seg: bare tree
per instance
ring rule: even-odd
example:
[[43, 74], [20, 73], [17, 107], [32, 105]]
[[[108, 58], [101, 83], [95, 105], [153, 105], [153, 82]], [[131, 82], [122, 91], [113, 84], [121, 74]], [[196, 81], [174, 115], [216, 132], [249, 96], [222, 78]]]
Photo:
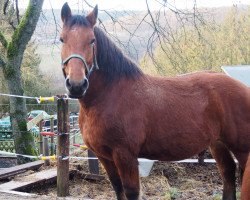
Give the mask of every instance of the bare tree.
[[[184, 29], [189, 25], [194, 26], [199, 34], [199, 25], [206, 23], [202, 13], [198, 11], [196, 0], [190, 1], [190, 6], [185, 9], [178, 8], [175, 4], [165, 0], [144, 0], [144, 4], [145, 10], [137, 11], [126, 10], [122, 11], [118, 11], [114, 9], [103, 9], [99, 6], [100, 16], [98, 25], [122, 48], [135, 59], [139, 59], [142, 55], [140, 47], [143, 47], [153, 59], [153, 52], [156, 46], [160, 44], [163, 48], [163, 43], [169, 43], [171, 39], [175, 37], [175, 32], [180, 28]], [[78, 1], [78, 7], [77, 12], [82, 15], [87, 10], [94, 8], [95, 4], [88, 0]], [[60, 26], [58, 22], [51, 6], [51, 8], [56, 29], [55, 35], [59, 36]], [[153, 8], [151, 3], [153, 2], [157, 6]], [[105, 15], [105, 20], [101, 17]]]
[[[189, 26], [195, 27], [198, 35], [199, 33], [199, 25], [206, 23], [204, 19], [203, 14], [198, 11], [196, 0], [190, 1], [192, 5], [185, 9], [179, 9], [175, 4], [165, 0], [144, 0], [145, 10], [143, 11], [124, 11], [124, 15], [116, 15], [116, 11], [112, 9], [109, 10], [99, 9], [99, 11], [106, 14], [109, 19], [104, 21], [99, 17], [99, 26], [105, 30], [107, 34], [131, 56], [138, 61], [146, 52], [154, 62], [154, 51], [156, 46], [160, 46], [167, 56], [173, 49], [166, 49], [164, 44], [171, 44], [175, 39], [175, 34], [178, 29], [182, 29], [185, 30]], [[89, 7], [93, 9], [94, 5], [89, 0], [82, 0], [81, 3], [82, 8], [77, 10], [85, 9]], [[153, 8], [151, 4], [152, 2], [158, 6]], [[122, 31], [124, 35], [119, 35]]]

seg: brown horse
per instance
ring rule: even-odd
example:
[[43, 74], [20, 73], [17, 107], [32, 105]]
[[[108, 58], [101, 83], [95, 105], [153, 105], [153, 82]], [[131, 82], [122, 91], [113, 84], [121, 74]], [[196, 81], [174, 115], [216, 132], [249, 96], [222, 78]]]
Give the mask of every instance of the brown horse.
[[242, 184], [241, 195], [241, 200], [250, 200], [250, 154], [248, 158], [248, 159], [244, 172], [243, 180]]
[[209, 147], [216, 161], [223, 180], [223, 199], [231, 200], [236, 199], [235, 178], [235, 163], [230, 152], [234, 154], [243, 169], [244, 169], [250, 147], [250, 92], [248, 88], [239, 82], [220, 73], [213, 73], [203, 72], [171, 78], [155, 77], [144, 74], [135, 63], [125, 56], [117, 46], [108, 38], [104, 32], [95, 26], [98, 10], [96, 6], [88, 16], [72, 15], [69, 7], [66, 3], [61, 10], [63, 25], [61, 37], [63, 43], [61, 55], [63, 62], [62, 64], [69, 96], [73, 98], [78, 98], [80, 103], [80, 111], [79, 122], [85, 144], [94, 151], [105, 168], [116, 193], [118, 199], [127, 199], [132, 200], [140, 198], [140, 188], [138, 168], [138, 157], [168, 161], [180, 160], [191, 157]]

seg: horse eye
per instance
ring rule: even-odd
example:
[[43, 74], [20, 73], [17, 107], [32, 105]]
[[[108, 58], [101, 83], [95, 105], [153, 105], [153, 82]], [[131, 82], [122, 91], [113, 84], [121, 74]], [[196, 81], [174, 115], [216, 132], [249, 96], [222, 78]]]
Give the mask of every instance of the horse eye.
[[64, 42], [62, 38], [58, 39], [63, 43]]
[[95, 40], [96, 39], [92, 39], [90, 43], [90, 44], [94, 44]]

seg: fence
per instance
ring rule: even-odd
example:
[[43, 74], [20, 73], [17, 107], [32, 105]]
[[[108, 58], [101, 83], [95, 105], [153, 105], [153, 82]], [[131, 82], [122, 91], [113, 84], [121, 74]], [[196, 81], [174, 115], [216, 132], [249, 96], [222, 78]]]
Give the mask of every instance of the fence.
[[[46, 119], [37, 126], [37, 125], [32, 128], [31, 131], [33, 134], [36, 146], [36, 148], [39, 154], [42, 153], [40, 149], [42, 145], [41, 143], [42, 143], [40, 136], [40, 132], [43, 131], [47, 131], [45, 132], [57, 130], [57, 119], [56, 115], [57, 109], [57, 104], [55, 103], [48, 103], [44, 104], [27, 104], [27, 109], [29, 114], [31, 111], [38, 110], [43, 111], [49, 114], [54, 117], [53, 124], [53, 130], [51, 130], [52, 128], [51, 123], [51, 119]], [[10, 105], [8, 104], [0, 104], [0, 151], [5, 151], [14, 153], [15, 152], [12, 128], [11, 127], [11, 121], [9, 117], [9, 113]], [[78, 123], [78, 116], [76, 112], [70, 114], [70, 130], [76, 137], [76, 132], [79, 132]], [[73, 108], [74, 109], [70, 109], [75, 111], [75, 107], [79, 106], [77, 105], [79, 104], [73, 102], [69, 103], [69, 108]], [[72, 142], [70, 143], [73, 143], [73, 141], [78, 140], [74, 137], [72, 137]], [[51, 142], [51, 139], [48, 141]]]
[[[58, 133], [54, 133], [50, 134], [57, 136], [53, 139], [57, 139], [57, 145], [58, 143], [56, 155], [46, 157], [46, 155], [39, 158], [46, 160], [53, 159], [57, 159], [57, 197], [64, 197], [69, 195], [69, 158], [78, 159], [83, 159], [89, 161], [89, 167], [94, 169], [94, 171], [99, 170], [97, 158], [89, 151], [88, 157], [78, 157], [70, 156], [70, 146], [76, 142], [76, 138], [79, 134], [79, 130], [75, 127], [76, 121], [77, 116], [73, 116], [69, 117], [69, 113], [68, 98], [63, 96], [57, 98], [57, 121], [58, 127], [56, 127]], [[11, 138], [11, 132], [2, 133], [5, 142]], [[51, 125], [50, 131], [54, 131], [55, 127], [54, 126], [54, 122], [50, 121], [50, 127]], [[40, 144], [42, 144], [41, 135], [39, 135], [39, 147], [44, 146]], [[197, 162], [192, 159], [188, 159], [181, 162]], [[21, 156], [37, 158], [37, 156], [31, 156], [16, 154]], [[72, 133], [70, 134], [69, 125], [70, 123], [72, 128]], [[142, 159], [138, 159], [139, 161], [143, 160], [145, 162], [149, 162], [149, 160]], [[42, 131], [42, 127], [40, 122], [40, 131]], [[52, 136], [50, 139], [53, 145]], [[46, 141], [48, 141], [48, 136], [46, 136]], [[52, 147], [51, 154], [54, 153]], [[11, 144], [7, 144], [6, 148]], [[47, 150], [46, 154], [48, 155], [49, 153]], [[214, 163], [214, 160], [210, 161]], [[72, 142], [69, 140], [72, 139]], [[71, 139], [70, 136], [72, 134]]]

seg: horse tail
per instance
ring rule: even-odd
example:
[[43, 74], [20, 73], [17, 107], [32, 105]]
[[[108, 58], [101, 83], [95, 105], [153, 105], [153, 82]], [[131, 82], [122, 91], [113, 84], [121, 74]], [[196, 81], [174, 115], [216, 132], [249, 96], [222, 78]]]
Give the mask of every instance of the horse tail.
[[242, 184], [241, 195], [241, 200], [250, 200], [250, 153], [248, 157], [248, 158], [244, 172]]

